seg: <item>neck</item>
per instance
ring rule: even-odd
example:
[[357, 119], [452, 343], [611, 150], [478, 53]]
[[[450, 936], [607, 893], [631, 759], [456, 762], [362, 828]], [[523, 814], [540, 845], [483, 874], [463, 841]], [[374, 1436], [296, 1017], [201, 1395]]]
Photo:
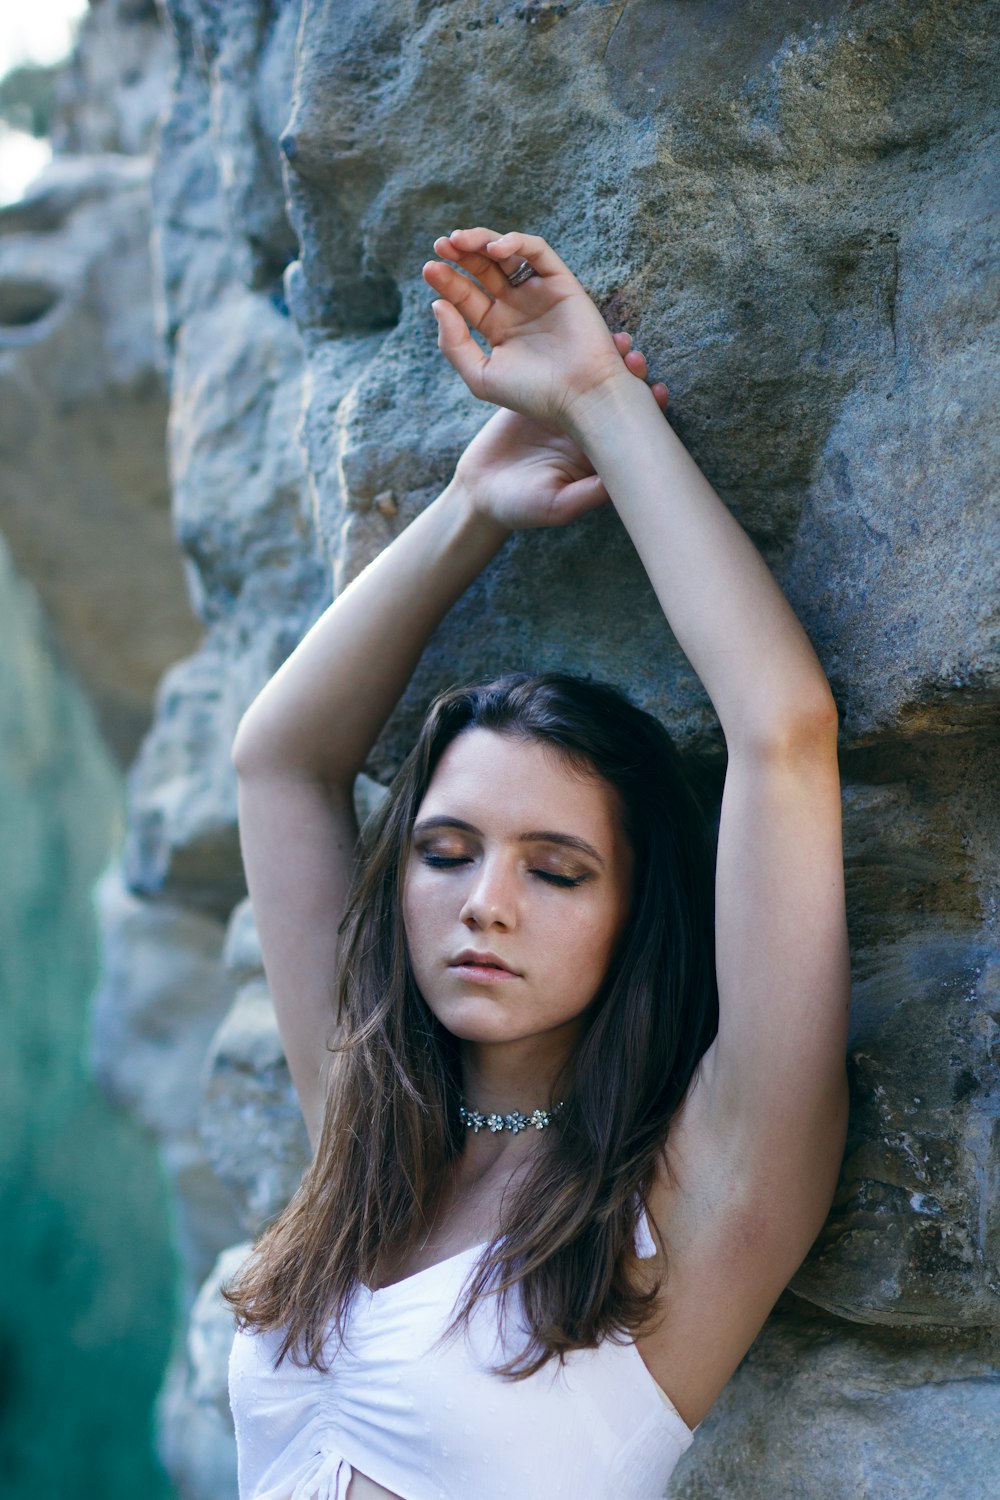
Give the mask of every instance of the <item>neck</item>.
[[568, 1052], [565, 1038], [552, 1032], [544, 1037], [529, 1037], [510, 1042], [492, 1044], [463, 1042], [462, 1053], [463, 1103], [466, 1109], [487, 1116], [493, 1114], [504, 1116], [517, 1112], [530, 1117], [535, 1110], [548, 1110], [566, 1095], [567, 1083], [563, 1075]]

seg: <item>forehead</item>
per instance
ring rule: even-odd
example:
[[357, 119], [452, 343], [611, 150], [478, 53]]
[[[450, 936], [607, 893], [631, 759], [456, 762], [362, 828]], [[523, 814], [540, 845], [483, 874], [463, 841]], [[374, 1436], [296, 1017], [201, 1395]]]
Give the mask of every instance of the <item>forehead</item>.
[[576, 767], [553, 746], [476, 727], [459, 734], [443, 752], [418, 812], [418, 818], [448, 815], [514, 838], [520, 830], [555, 829], [610, 843], [616, 839], [620, 825], [618, 793], [609, 783]]

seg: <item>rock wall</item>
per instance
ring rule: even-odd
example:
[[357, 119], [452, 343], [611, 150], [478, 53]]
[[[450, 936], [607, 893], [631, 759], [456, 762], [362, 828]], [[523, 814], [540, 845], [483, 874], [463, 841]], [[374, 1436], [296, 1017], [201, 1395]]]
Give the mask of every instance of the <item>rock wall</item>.
[[36, 584], [60, 648], [90, 696], [105, 740], [123, 768], [132, 760], [150, 723], [152, 694], [168, 663], [193, 649], [200, 633], [191, 610], [170, 523], [170, 491], [164, 449], [167, 395], [154, 322], [149, 246], [150, 161], [144, 156], [91, 152], [56, 158], [20, 201], [0, 208], [0, 526], [20, 571]]
[[[184, 1497], [234, 1494], [224, 1388], [227, 1328], [212, 1287], [291, 1189], [307, 1155], [243, 897], [229, 748], [240, 713], [327, 601], [429, 500], [483, 415], [438, 356], [420, 270], [435, 234], [461, 223], [526, 226], [548, 236], [671, 387], [671, 422], [771, 562], [816, 644], [840, 704], [855, 987], [851, 1041], [852, 1125], [840, 1187], [826, 1228], [670, 1484], [682, 1500], [987, 1498], [998, 1466], [1000, 1227], [997, 708], [998, 695], [996, 523], [990, 497], [990, 363], [996, 325], [988, 278], [995, 236], [997, 6], [961, 0], [570, 0], [566, 3], [270, 0], [168, 0], [175, 71], [153, 172], [153, 235], [171, 392], [169, 442], [175, 525], [205, 637], [199, 652], [170, 671], [130, 784], [130, 836], [120, 884], [104, 893], [108, 967], [99, 1015], [103, 1076], [161, 1130], [186, 1225], [190, 1287], [204, 1283], [162, 1401], [163, 1448]], [[621, 682], [668, 724], [701, 774], [719, 781], [720, 731], [612, 514], [599, 513], [565, 533], [517, 537], [440, 629], [368, 767], [382, 781], [399, 761], [431, 690], [475, 673], [528, 664], [584, 670]], [[104, 0], [93, 11], [123, 26], [132, 7]]]
[[150, 144], [157, 117], [168, 95], [170, 44], [153, 3], [102, 2], [89, 11], [79, 51], [57, 82], [57, 110], [53, 128], [55, 159], [18, 202], [0, 207], [0, 526], [20, 572], [30, 578], [42, 598], [60, 650], [89, 694], [104, 738], [123, 768], [133, 759], [150, 722], [152, 694], [167, 665], [193, 650], [201, 632], [190, 607], [170, 522], [170, 486], [163, 440], [168, 408], [166, 365], [156, 327], [150, 247]]

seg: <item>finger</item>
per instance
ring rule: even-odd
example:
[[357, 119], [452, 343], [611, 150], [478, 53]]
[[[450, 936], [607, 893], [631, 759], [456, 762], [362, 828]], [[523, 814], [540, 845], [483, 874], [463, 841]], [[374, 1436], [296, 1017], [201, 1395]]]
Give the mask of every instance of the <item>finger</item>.
[[493, 305], [493, 300], [481, 287], [444, 261], [433, 261], [425, 264], [422, 274], [425, 280], [439, 296], [443, 297], [459, 310], [465, 322], [477, 329]]
[[609, 500], [609, 494], [599, 475], [594, 474], [566, 485], [559, 493], [558, 502], [559, 517], [561, 521], [569, 522], [597, 508]]
[[502, 292], [506, 285], [506, 278], [500, 267], [486, 256], [480, 253], [463, 250], [449, 235], [440, 237], [434, 241], [434, 252], [443, 258], [457, 264], [476, 277], [491, 296], [495, 298]]
[[438, 346], [444, 356], [465, 382], [474, 395], [485, 400], [483, 374], [488, 359], [473, 339], [462, 315], [452, 303], [440, 298], [431, 304], [438, 326]]
[[[454, 245], [465, 253], [482, 253], [488, 255], [499, 266], [505, 277], [509, 278], [526, 258], [540, 275], [550, 274], [555, 270], [569, 271], [541, 237], [517, 234], [500, 235], [488, 228], [478, 227], [453, 231], [448, 237]], [[531, 255], [519, 248], [522, 242], [532, 247], [535, 255], [540, 255], [539, 246], [547, 253], [537, 264]], [[495, 244], [502, 247], [495, 252], [491, 247]]]
[[[632, 373], [645, 380], [648, 375], [648, 363], [641, 351], [631, 349], [631, 336], [623, 330], [612, 334], [613, 340], [627, 367]], [[668, 396], [667, 387], [662, 383], [657, 381], [650, 388], [661, 410], [666, 407]]]
[[515, 232], [510, 232], [488, 241], [484, 244], [485, 253], [498, 261], [508, 275], [525, 259], [540, 277], [562, 273], [573, 274], [542, 237]]
[[433, 248], [436, 254], [442, 258], [454, 261], [458, 259], [460, 252], [453, 243], [450, 234], [436, 237], [433, 243]]
[[482, 257], [484, 261], [500, 273], [499, 289], [502, 289], [508, 278], [520, 266], [523, 256], [514, 256], [499, 260], [486, 254], [486, 246], [499, 238], [497, 232], [485, 227], [480, 226], [471, 228], [452, 231], [448, 238], [461, 255]]
[[463, 253], [482, 252], [486, 244], [498, 238], [498, 232], [480, 225], [479, 227], [452, 230], [447, 238]]

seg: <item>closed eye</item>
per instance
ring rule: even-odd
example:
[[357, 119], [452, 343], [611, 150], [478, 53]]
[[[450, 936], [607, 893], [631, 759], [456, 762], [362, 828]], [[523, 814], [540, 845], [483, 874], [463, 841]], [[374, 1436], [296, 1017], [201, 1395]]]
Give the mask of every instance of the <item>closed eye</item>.
[[[427, 851], [423, 851], [420, 856], [423, 862], [432, 868], [443, 869], [452, 869], [469, 863], [470, 856], [444, 856]], [[544, 881], [561, 888], [575, 888], [590, 877], [586, 874], [575, 877], [566, 876], [542, 869], [534, 869], [529, 872]]]

